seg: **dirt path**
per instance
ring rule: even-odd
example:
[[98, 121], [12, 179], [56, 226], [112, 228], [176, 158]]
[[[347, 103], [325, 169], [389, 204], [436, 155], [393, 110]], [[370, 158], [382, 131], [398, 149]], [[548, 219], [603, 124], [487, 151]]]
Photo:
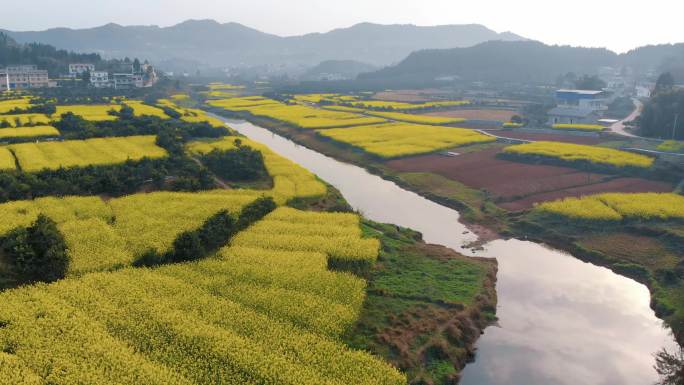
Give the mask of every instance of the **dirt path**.
[[[232, 188], [222, 180], [212, 173], [212, 176], [216, 184], [220, 186], [223, 189], [228, 190], [232, 190]], [[201, 167], [205, 167], [204, 166], [200, 160], [194, 157], [191, 157], [192, 160]]]

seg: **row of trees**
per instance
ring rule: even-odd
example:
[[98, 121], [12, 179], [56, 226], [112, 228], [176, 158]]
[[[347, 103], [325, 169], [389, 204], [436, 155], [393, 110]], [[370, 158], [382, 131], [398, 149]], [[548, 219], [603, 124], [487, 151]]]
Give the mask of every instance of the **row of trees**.
[[638, 124], [642, 135], [657, 138], [684, 140], [684, 89], [676, 89], [673, 75], [666, 73], [659, 77], [651, 99], [645, 105], [642, 113], [638, 120]]
[[199, 229], [183, 232], [175, 239], [172, 249], [165, 253], [159, 253], [154, 250], [150, 250], [142, 255], [133, 263], [137, 266], [155, 266], [163, 264], [190, 261], [203, 258], [214, 252], [227, 243], [236, 234], [267, 215], [278, 207], [271, 197], [260, 197], [243, 208], [236, 219], [227, 211], [223, 210], [209, 218]]

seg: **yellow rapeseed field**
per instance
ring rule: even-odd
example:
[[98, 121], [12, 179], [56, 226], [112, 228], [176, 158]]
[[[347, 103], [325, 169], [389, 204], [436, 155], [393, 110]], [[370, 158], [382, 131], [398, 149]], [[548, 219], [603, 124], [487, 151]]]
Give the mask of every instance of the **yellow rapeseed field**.
[[602, 221], [639, 220], [655, 220], [684, 219], [684, 196], [672, 193], [609, 193], [576, 198], [568, 198], [560, 201], [548, 202], [538, 205], [535, 210], [544, 213], [553, 214], [574, 219]]
[[13, 170], [16, 168], [15, 159], [13, 155], [7, 147], [0, 147], [0, 171], [5, 170]]
[[670, 140], [664, 142], [660, 144], [657, 148], [658, 151], [669, 152], [680, 153], [684, 152], [684, 141], [678, 141]]
[[31, 106], [31, 102], [30, 98], [25, 97], [23, 98], [12, 99], [6, 100], [0, 100], [0, 114], [6, 113], [16, 108], [25, 109]]
[[556, 142], [549, 142], [542, 141], [531, 143], [511, 146], [504, 149], [504, 153], [509, 154], [527, 156], [538, 156], [551, 158], [571, 162], [583, 161], [603, 165], [607, 165], [617, 167], [649, 168], [655, 162], [653, 158], [643, 155], [602, 147]]
[[420, 124], [440, 125], [458, 123], [466, 121], [466, 119], [460, 118], [441, 117], [435, 116], [421, 115], [393, 112], [365, 111], [365, 114], [385, 118], [391, 120]]
[[[263, 155], [266, 168], [269, 174], [273, 178], [274, 186], [272, 190], [265, 193], [273, 198], [277, 203], [282, 204], [295, 197], [317, 197], [325, 194], [327, 190], [326, 186], [311, 173], [297, 164], [274, 153], [268, 147], [245, 138], [239, 138], [243, 144], [259, 150]], [[208, 153], [214, 149], [225, 150], [235, 149], [235, 137], [225, 137], [222, 139], [211, 142], [193, 142], [188, 145], [188, 150], [194, 153]]]
[[[0, 116], [0, 123], [4, 122], [9, 123], [12, 127], [27, 125], [49, 125], [50, 119], [46, 114], [39, 114], [31, 113], [29, 114], [1, 115]], [[18, 120], [20, 124], [16, 124]]]
[[[288, 105], [274, 101], [264, 100], [247, 100], [241, 98], [239, 99], [229, 99], [226, 101], [209, 102], [210, 105], [221, 107], [228, 110], [235, 111], [246, 111], [256, 116], [267, 117], [276, 120], [282, 121], [301, 128], [319, 129], [337, 127], [346, 127], [380, 123], [385, 121], [384, 119], [345, 112], [327, 110], [301, 105]], [[261, 103], [254, 105], [250, 103]]]
[[395, 102], [391, 101], [369, 100], [365, 100], [361, 101], [355, 101], [345, 102], [352, 105], [352, 107], [368, 109], [386, 109], [402, 111], [420, 110], [449, 107], [456, 107], [470, 104], [470, 101], [447, 101], [437, 102], [415, 103]]
[[45, 169], [52, 169], [89, 166], [90, 165], [105, 165], [122, 163], [129, 159], [138, 160], [144, 157], [153, 158], [161, 158], [167, 155], [166, 151], [155, 144], [156, 136], [132, 136], [128, 137], [98, 138], [85, 140], [74, 140], [59, 142], [44, 142], [15, 144], [8, 146], [15, 154], [23, 171], [31, 172], [39, 171]]
[[332, 139], [358, 147], [368, 152], [384, 158], [390, 158], [409, 155], [428, 153], [469, 144], [491, 142], [495, 139], [472, 130], [457, 128], [401, 123], [388, 123], [390, 124], [363, 126], [341, 129], [319, 130], [319, 134]]
[[0, 139], [15, 138], [37, 137], [56, 136], [60, 135], [59, 131], [55, 127], [49, 126], [31, 126], [29, 127], [7, 128], [0, 128]]
[[116, 120], [116, 117], [107, 113], [111, 110], [120, 111], [122, 105], [116, 104], [110, 104], [106, 105], [76, 105], [56, 106], [56, 113], [52, 115], [52, 119], [60, 119], [61, 115], [68, 112], [81, 116], [84, 119], [92, 121], [107, 121]]
[[169, 119], [170, 117], [164, 113], [162, 109], [145, 104], [141, 101], [133, 100], [129, 100], [124, 103], [134, 110], [134, 115], [138, 117], [143, 116], [153, 116], [158, 117], [162, 119]]
[[242, 97], [240, 98], [232, 98], [213, 100], [208, 101], [207, 104], [211, 106], [218, 107], [228, 110], [237, 111], [243, 111], [252, 107], [270, 105], [279, 105], [280, 103], [274, 100], [268, 99], [261, 97]]

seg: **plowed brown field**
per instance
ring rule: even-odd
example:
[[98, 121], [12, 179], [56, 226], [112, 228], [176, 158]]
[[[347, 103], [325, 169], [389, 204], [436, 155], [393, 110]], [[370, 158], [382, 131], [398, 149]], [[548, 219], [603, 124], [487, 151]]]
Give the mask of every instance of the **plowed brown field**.
[[619, 178], [610, 175], [582, 172], [575, 169], [564, 167], [526, 164], [496, 158], [499, 149], [494, 148], [453, 157], [438, 155], [429, 155], [400, 159], [387, 162], [388, 166], [397, 171], [404, 172], [431, 172], [463, 183], [473, 188], [486, 190], [491, 193], [503, 208], [515, 211], [532, 208], [535, 203], [567, 197], [607, 192], [670, 192], [673, 188], [672, 184], [637, 178]]

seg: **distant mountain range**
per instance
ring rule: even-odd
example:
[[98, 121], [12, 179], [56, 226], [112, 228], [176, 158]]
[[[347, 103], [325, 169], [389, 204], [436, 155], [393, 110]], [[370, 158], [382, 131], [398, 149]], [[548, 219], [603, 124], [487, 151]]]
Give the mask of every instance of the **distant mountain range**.
[[480, 25], [450, 25], [425, 27], [410, 25], [384, 25], [365, 23], [324, 33], [316, 33], [291, 37], [282, 37], [261, 32], [237, 23], [222, 24], [212, 20], [191, 20], [169, 27], [147, 26], [123, 26], [111, 24], [89, 29], [56, 28], [37, 32], [23, 32], [3, 31], [20, 43], [38, 42], [77, 52], [96, 52], [105, 57], [136, 57], [148, 59], [157, 63], [181, 63], [215, 67], [272, 65], [311, 67], [327, 60], [352, 60], [378, 66], [390, 65], [403, 59], [413, 51], [424, 49], [467, 47], [491, 40], [517, 41], [526, 39], [509, 32], [498, 33]]
[[601, 67], [619, 67], [628, 66], [641, 75], [649, 71], [674, 71], [684, 67], [684, 44], [649, 46], [636, 49], [624, 54], [617, 54], [606, 49], [562, 46], [551, 46], [535, 41], [518, 41], [512, 42], [490, 41], [470, 47], [438, 50], [423, 50], [414, 52], [399, 64], [373, 72], [360, 75], [358, 80], [368, 83], [411, 86], [432, 83], [437, 79], [459, 79], [470, 82], [476, 81], [504, 83], [551, 84], [561, 75], [571, 72], [578, 74], [596, 74]]

